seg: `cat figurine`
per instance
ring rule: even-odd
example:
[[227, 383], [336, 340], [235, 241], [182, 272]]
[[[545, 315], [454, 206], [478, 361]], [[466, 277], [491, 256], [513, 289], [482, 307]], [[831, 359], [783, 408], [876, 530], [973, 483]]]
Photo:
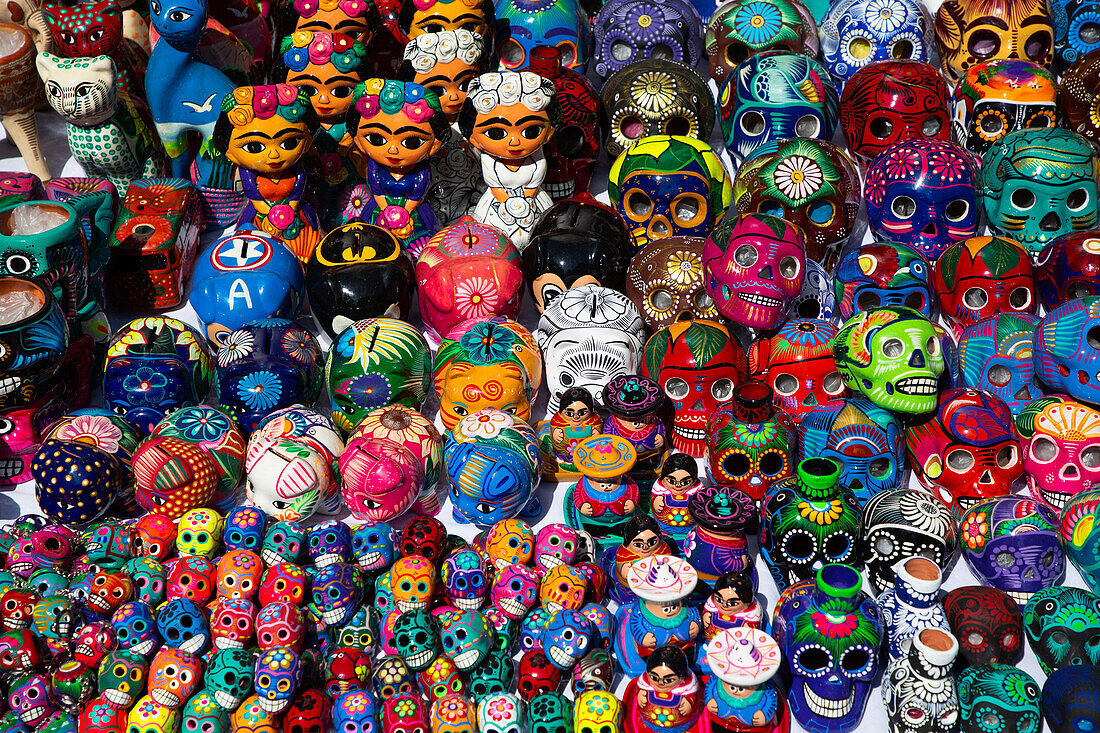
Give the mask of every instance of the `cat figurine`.
[[40, 53], [37, 58], [38, 71], [45, 84], [47, 100], [53, 109], [67, 121], [67, 138], [74, 157], [84, 168], [88, 176], [107, 178], [121, 192], [125, 192], [134, 179], [165, 175], [166, 163], [165, 154], [148, 111], [140, 102], [119, 91], [116, 84], [115, 63], [106, 55], [76, 58], [62, 58], [49, 53]]
[[42, 9], [42, 16], [50, 32], [52, 45], [51, 51], [64, 58], [76, 58], [107, 55], [116, 61], [116, 84], [121, 91], [144, 100], [144, 80], [148, 54], [139, 44], [124, 36], [124, 12], [118, 0], [94, 0], [80, 3], [64, 2], [47, 2]]

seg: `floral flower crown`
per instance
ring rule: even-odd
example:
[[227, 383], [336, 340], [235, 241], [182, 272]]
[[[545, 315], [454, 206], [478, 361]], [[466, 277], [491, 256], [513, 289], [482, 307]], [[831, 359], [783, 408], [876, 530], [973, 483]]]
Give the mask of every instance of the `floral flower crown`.
[[309, 63], [319, 66], [331, 63], [340, 73], [349, 73], [358, 69], [366, 55], [366, 50], [363, 44], [342, 33], [316, 32], [299, 30], [282, 40], [280, 51], [283, 63], [289, 69], [295, 72], [302, 72]]
[[238, 128], [250, 124], [253, 119], [267, 119], [276, 115], [292, 123], [300, 121], [310, 108], [308, 95], [305, 91], [288, 84], [267, 85], [239, 87], [224, 97], [221, 110], [233, 126]]
[[551, 81], [532, 72], [509, 72], [489, 72], [473, 79], [468, 90], [468, 99], [479, 114], [487, 114], [500, 105], [510, 106], [520, 103], [532, 111], [538, 112], [546, 109], [552, 101], [555, 89]]
[[373, 78], [367, 80], [356, 88], [355, 109], [362, 118], [369, 119], [381, 111], [387, 114], [402, 112], [416, 124], [430, 119], [433, 115], [443, 113], [436, 93], [426, 90], [423, 86], [410, 82]]
[[427, 74], [436, 64], [453, 62], [457, 57], [470, 66], [475, 66], [483, 54], [482, 35], [466, 30], [458, 30], [423, 34], [410, 41], [404, 49], [403, 60], [410, 63], [416, 73]]
[[321, 10], [328, 12], [338, 9], [342, 11], [350, 18], [356, 18], [366, 16], [369, 8], [374, 4], [369, 0], [294, 0], [293, 7], [300, 17], [306, 18], [311, 17]]
[[[413, 4], [418, 11], [425, 11], [437, 4], [449, 4], [449, 0], [413, 0]], [[456, 0], [471, 8], [476, 8], [481, 4], [481, 0]]]

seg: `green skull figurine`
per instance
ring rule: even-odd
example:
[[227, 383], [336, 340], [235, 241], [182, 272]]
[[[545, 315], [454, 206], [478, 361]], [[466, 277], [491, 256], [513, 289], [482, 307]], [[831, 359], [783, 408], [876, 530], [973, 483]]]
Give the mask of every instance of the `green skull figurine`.
[[229, 712], [217, 704], [214, 693], [206, 688], [194, 694], [184, 705], [182, 709], [182, 725], [181, 730], [190, 732], [195, 731], [203, 733], [227, 733], [229, 726]]
[[573, 715], [571, 703], [561, 694], [552, 692], [538, 695], [529, 701], [526, 709], [527, 728], [530, 733], [572, 733], [572, 725]]
[[255, 672], [252, 653], [243, 649], [232, 648], [219, 651], [209, 661], [203, 680], [207, 691], [212, 694], [214, 702], [228, 713], [235, 711], [253, 689]]
[[925, 414], [937, 409], [938, 379], [944, 371], [946, 362], [943, 347], [944, 331], [915, 310], [900, 306], [890, 306], [857, 313], [845, 323], [834, 341], [834, 356], [836, 364], [848, 387], [884, 409], [897, 413]]
[[373, 658], [378, 637], [378, 622], [374, 609], [366, 602], [361, 606], [347, 623], [336, 632], [335, 644], [337, 648], [344, 647], [360, 648]]
[[1084, 137], [1069, 130], [1053, 128], [1028, 128], [1010, 133], [988, 150], [982, 158], [981, 193], [989, 226], [993, 232], [1016, 240], [1034, 256], [1050, 241], [1069, 232], [1096, 228], [1098, 222], [1097, 207], [1097, 172], [1100, 161]]
[[148, 661], [141, 655], [127, 651], [112, 651], [106, 655], [100, 665], [98, 680], [100, 695], [110, 703], [117, 706], [129, 708], [144, 691], [148, 672]]
[[476, 703], [489, 694], [495, 693], [508, 692], [515, 676], [515, 668], [511, 655], [506, 652], [495, 650], [469, 676], [469, 689], [471, 699]]

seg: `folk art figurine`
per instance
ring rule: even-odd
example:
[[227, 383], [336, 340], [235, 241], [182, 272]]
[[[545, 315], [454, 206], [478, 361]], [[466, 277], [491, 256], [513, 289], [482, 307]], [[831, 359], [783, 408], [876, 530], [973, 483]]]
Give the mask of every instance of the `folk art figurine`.
[[367, 158], [366, 183], [360, 184], [363, 208], [355, 214], [356, 218], [386, 228], [400, 240], [404, 251], [415, 260], [430, 237], [440, 229], [433, 209], [425, 201], [431, 177], [428, 159], [440, 149], [447, 125], [436, 94], [415, 83], [373, 78], [365, 82], [348, 114], [348, 127], [357, 149]]
[[789, 728], [789, 714], [783, 693], [777, 684], [776, 676], [781, 664], [781, 655], [778, 643], [765, 632], [749, 626], [724, 629], [708, 641], [704, 651], [707, 666], [711, 673], [703, 694], [704, 706], [709, 717], [710, 729], [715, 733], [737, 733], [751, 731], [785, 733]]
[[304, 158], [311, 145], [316, 119], [306, 91], [286, 84], [277, 84], [253, 87], [239, 87], [224, 99], [213, 137], [214, 145], [238, 167], [240, 179], [247, 201], [237, 227], [258, 229], [284, 242], [302, 262], [306, 262], [321, 239], [316, 213], [306, 198], [306, 174], [304, 168]]
[[29, 31], [16, 23], [0, 22], [0, 37], [7, 51], [0, 54], [0, 120], [11, 141], [16, 145], [29, 171], [43, 181], [49, 180], [51, 176], [42, 151], [34, 108], [37, 100], [41, 98], [41, 83], [34, 71], [35, 58], [37, 50]]
[[698, 465], [696, 460], [689, 455], [681, 453], [669, 454], [661, 466], [657, 480], [651, 488], [651, 511], [662, 532], [681, 546], [689, 531], [696, 524], [689, 509], [690, 498], [703, 486], [698, 477]]
[[532, 72], [494, 72], [479, 76], [470, 82], [466, 101], [458, 120], [461, 131], [480, 158], [482, 173], [488, 188], [477, 203], [474, 213], [476, 219], [504, 231], [521, 250], [526, 246], [537, 216], [552, 205], [552, 198], [541, 188], [547, 174], [547, 162], [543, 148], [553, 134], [560, 117], [553, 83]]
[[[745, 626], [753, 628], [766, 628], [767, 624], [762, 604], [756, 598], [757, 587], [755, 569], [751, 567], [724, 573], [713, 584], [713, 592], [709, 595], [702, 608], [703, 633], [705, 641], [709, 642], [726, 630]], [[705, 656], [705, 650], [702, 650], [701, 659]]]
[[623, 729], [627, 733], [685, 733], [696, 730], [701, 709], [699, 680], [688, 664], [688, 659], [683, 650], [674, 644], [667, 644], [657, 648], [647, 657], [645, 672], [629, 683], [624, 694], [626, 713]]
[[603, 390], [603, 402], [611, 413], [603, 422], [602, 433], [622, 436], [633, 444], [638, 454], [638, 463], [634, 470], [634, 476], [644, 471], [652, 481], [656, 469], [660, 466], [668, 446], [665, 426], [659, 414], [664, 404], [664, 395], [659, 386], [654, 380], [636, 374], [627, 374], [614, 377]]
[[548, 422], [540, 426], [540, 442], [544, 457], [544, 466], [549, 466], [546, 470], [557, 480], [568, 478], [576, 478], [580, 473], [574, 464], [573, 453], [577, 446], [582, 440], [601, 433], [601, 422], [594, 398], [587, 390], [581, 387], [572, 387], [563, 392], [558, 409]]
[[604, 568], [611, 577], [610, 595], [620, 603], [628, 602], [632, 595], [627, 582], [627, 571], [633, 562], [641, 558], [671, 554], [670, 546], [661, 533], [659, 525], [653, 517], [638, 513], [624, 525], [622, 545], [605, 551], [603, 562]]
[[625, 674], [636, 677], [645, 672], [648, 658], [660, 647], [666, 644], [673, 644], [686, 652], [691, 650], [701, 631], [699, 612], [695, 607], [685, 604], [685, 599], [695, 590], [699, 576], [688, 561], [669, 555], [655, 555], [647, 558], [640, 558], [630, 565], [626, 574], [628, 586], [634, 597], [632, 601], [621, 606], [615, 614], [618, 622], [614, 640], [615, 657]]
[[583, 529], [593, 534], [598, 545], [605, 550], [622, 542], [625, 523], [638, 511], [639, 493], [637, 484], [627, 475], [636, 462], [636, 452], [630, 442], [617, 436], [595, 435], [580, 442], [573, 451], [574, 465], [583, 477], [567, 491], [563, 502], [566, 522], [575, 529]]

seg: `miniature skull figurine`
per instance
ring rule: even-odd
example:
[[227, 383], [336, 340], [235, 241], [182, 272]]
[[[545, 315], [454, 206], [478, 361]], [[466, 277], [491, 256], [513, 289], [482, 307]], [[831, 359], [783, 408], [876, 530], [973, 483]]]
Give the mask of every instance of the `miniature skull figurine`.
[[699, 12], [693, 4], [684, 0], [675, 0], [656, 6], [643, 0], [611, 0], [602, 5], [593, 21], [594, 33], [593, 67], [598, 79], [605, 80], [631, 63], [645, 60], [676, 61], [692, 68], [697, 67], [702, 57], [703, 27]]
[[838, 90], [842, 92], [847, 81], [860, 70], [876, 62], [891, 60], [929, 61], [932, 52], [931, 20], [925, 5], [917, 0], [896, 0], [887, 4], [865, 0], [842, 0], [831, 4], [820, 23], [821, 59], [833, 78]]
[[646, 245], [634, 256], [627, 270], [626, 293], [641, 315], [647, 327], [654, 330], [667, 326], [678, 320], [717, 320], [719, 315], [710, 296], [706, 293], [702, 264], [702, 254], [705, 241], [702, 237], [677, 237], [656, 240]]
[[1041, 0], [946, 0], [939, 7], [935, 16], [935, 29], [942, 70], [948, 79], [961, 79], [971, 67], [978, 63], [998, 59], [1021, 59], [1049, 68], [1053, 60], [1053, 30], [1047, 4]]
[[980, 63], [969, 68], [954, 90], [952, 97], [953, 117], [956, 139], [975, 155], [981, 156], [994, 144], [1010, 133], [1019, 129], [1056, 127], [1061, 113], [1057, 104], [1058, 87], [1052, 73], [1039, 65], [1027, 61], [1002, 59]]
[[1075, 402], [1067, 401], [1046, 405], [1034, 419], [1034, 433], [1024, 445], [1023, 466], [1026, 472], [1031, 495], [1039, 502], [1060, 513], [1075, 495], [1096, 488], [1100, 482], [1100, 412], [1090, 407]]
[[812, 58], [818, 57], [819, 47], [817, 23], [807, 7], [799, 0], [767, 0], [759, 5], [753, 0], [736, 0], [719, 4], [707, 23], [705, 38], [705, 50], [709, 60], [710, 78], [720, 85], [736, 66], [751, 56], [767, 50], [782, 50], [804, 54]]

